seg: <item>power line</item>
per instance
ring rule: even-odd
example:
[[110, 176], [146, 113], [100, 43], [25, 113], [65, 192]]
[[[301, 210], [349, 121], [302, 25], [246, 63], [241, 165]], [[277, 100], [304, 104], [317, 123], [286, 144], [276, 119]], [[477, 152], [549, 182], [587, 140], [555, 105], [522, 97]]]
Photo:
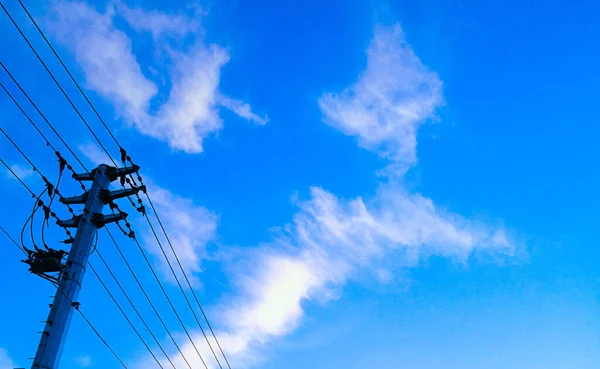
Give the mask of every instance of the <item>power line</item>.
[[15, 246], [26, 255], [28, 254], [23, 250], [23, 249], [9, 233], [1, 226], [0, 225], [0, 230], [10, 239]]
[[[52, 192], [57, 195], [62, 199], [63, 198], [62, 194], [58, 191], [58, 186], [54, 186], [38, 169], [37, 167], [6, 132], [5, 130], [0, 127], [0, 131], [10, 142], [18, 151], [23, 157], [31, 166], [34, 172], [38, 173], [46, 184], [49, 195], [52, 195]], [[74, 215], [73, 209], [67, 204], [65, 204], [72, 215]]]
[[111, 352], [113, 355], [120, 363], [125, 369], [127, 369], [127, 367], [124, 363], [119, 357], [116, 353], [104, 339], [97, 330], [83, 313], [80, 309], [77, 309], [77, 310], [86, 322], [98, 337], [103, 343]]
[[[111, 137], [119, 148], [121, 153], [123, 162], [125, 162], [125, 159], [130, 159], [125, 150], [110, 129], [93, 104], [65, 64], [62, 59], [48, 39], [43, 31], [32, 16], [23, 2], [19, 0], [19, 3], [46, 43], [61, 65], [86, 101]], [[110, 155], [109, 157], [115, 166], [116, 164]], [[132, 175], [130, 177], [136, 185]], [[92, 130], [88, 125], [88, 129]], [[103, 146], [104, 151], [106, 151]], [[138, 195], [138, 200], [140, 200]]]
[[[85, 171], [88, 171], [86, 167], [70, 147], [64, 140], [54, 127], [29, 96], [29, 95], [21, 86], [4, 64], [0, 60], [0, 64], [7, 74], [31, 104], [42, 118], [47, 124], [63, 144]], [[16, 100], [5, 87], [1, 82], [0, 84], [4, 90], [14, 103], [38, 132], [49, 145], [49, 142], [43, 133], [39, 129], [33, 121]]]
[[175, 307], [168, 295], [163, 285], [151, 264], [151, 263], [143, 249], [137, 238], [133, 238], [136, 245], [140, 251], [143, 257], [150, 269], [161, 290], [175, 314], [186, 335], [194, 348], [201, 361], [206, 369], [208, 369], [208, 367], [199, 351], [196, 346], [193, 340]]
[[[220, 368], [223, 369], [206, 335], [204, 330], [201, 325], [191, 304], [186, 294], [168, 257], [151, 222], [149, 218], [146, 214], [145, 217], [151, 230], [168, 265], [183, 295], [185, 300], [193, 315], [208, 345]], [[185, 272], [183, 269], [174, 249], [171, 244], [171, 248], [185, 276]], [[156, 213], [153, 207], [154, 212]], [[187, 281], [187, 275], [186, 278]]]
[[176, 341], [152, 302], [146, 291], [139, 280], [123, 253], [121, 249], [107, 226], [105, 228], [108, 234], [114, 244], [116, 248], [136, 282], [159, 320], [166, 331], [171, 340], [190, 369], [192, 368]]
[[[46, 143], [46, 145], [50, 147], [55, 151], [57, 151], [56, 149], [47, 138], [41, 131], [37, 126], [31, 119], [12, 95], [6, 88], [3, 83], [0, 82], [0, 85], [5, 92], [13, 102], [26, 117], [42, 137]], [[0, 62], [0, 63], [4, 69], [5, 68], [4, 64]]]
[[[172, 251], [189, 287], [200, 310], [217, 344], [222, 355], [226, 362], [227, 366], [231, 369], [229, 362], [219, 342], [199, 300], [178, 257], [165, 229], [156, 209], [149, 195], [145, 192], [146, 196], [151, 207], [165, 236], [166, 239]], [[205, 334], [203, 329], [201, 328], [201, 330], [211, 350], [216, 359], [215, 353]], [[222, 369], [221, 365], [217, 358], [217, 362]], [[153, 232], [154, 234], [154, 230], [151, 226]], [[193, 317], [196, 317], [195, 313]], [[198, 324], [201, 327], [199, 321]]]
[[111, 276], [127, 300], [154, 340], [173, 368], [176, 368], [169, 356], [164, 349], [140, 313], [116, 277], [102, 255], [100, 251], [96, 249], [96, 252], [99, 257], [101, 261], [109, 272]]
[[164, 369], [160, 362], [156, 357], [137, 329], [133, 324], [127, 315], [108, 288], [100, 276], [90, 262], [88, 262], [89, 267], [96, 276], [101, 284], [117, 307], [131, 327], [142, 342], [148, 351], [157, 363], [161, 369]]
[[112, 132], [102, 118], [89, 99], [87, 95], [80, 86], [67, 67], [52, 45], [47, 38], [45, 34], [31, 15], [26, 7], [21, 0], [18, 0], [21, 6], [44, 40], [58, 60], [71, 79], [77, 87], [77, 88], [94, 112], [112, 138], [115, 142], [119, 148], [122, 148], [120, 144]]
[[0, 1], [0, 5], [22, 37], [55, 83], [77, 114], [81, 120], [85, 125], [103, 150], [113, 163], [116, 167], [117, 166], [116, 162], [112, 158], [110, 154], [100, 140], [86, 120], [65, 91], [41, 57], [11, 15], [4, 5]]
[[8, 166], [4, 160], [0, 158], [0, 161], [12, 174], [28, 191], [32, 196], [34, 199], [36, 196], [35, 194], [23, 181], [13, 170], [10, 166]]

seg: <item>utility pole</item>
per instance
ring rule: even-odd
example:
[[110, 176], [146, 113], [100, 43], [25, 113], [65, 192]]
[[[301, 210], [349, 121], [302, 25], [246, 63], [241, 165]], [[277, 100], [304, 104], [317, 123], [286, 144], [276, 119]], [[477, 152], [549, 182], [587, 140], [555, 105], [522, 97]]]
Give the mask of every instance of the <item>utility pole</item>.
[[91, 189], [80, 196], [59, 199], [63, 204], [85, 204], [83, 213], [69, 220], [56, 222], [61, 227], [78, 228], [65, 264], [62, 268], [58, 281], [58, 289], [53, 301], [40, 341], [33, 364], [31, 369], [57, 369], [73, 310], [79, 308], [78, 295], [81, 288], [89, 256], [97, 236], [98, 229], [108, 223], [124, 219], [128, 215], [124, 213], [106, 215], [102, 215], [103, 206], [110, 203], [115, 199], [125, 197], [136, 193], [141, 189], [135, 188], [109, 191], [110, 183], [121, 177], [121, 184], [124, 176], [139, 171], [139, 166], [117, 168], [106, 165], [100, 165], [89, 173], [74, 174], [73, 178], [82, 181], [92, 181]]

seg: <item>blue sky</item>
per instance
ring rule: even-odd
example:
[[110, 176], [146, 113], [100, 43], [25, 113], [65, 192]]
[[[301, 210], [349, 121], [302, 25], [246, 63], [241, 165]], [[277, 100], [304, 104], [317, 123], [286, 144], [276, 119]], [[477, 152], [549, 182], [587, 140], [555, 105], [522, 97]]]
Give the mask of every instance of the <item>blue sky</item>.
[[[429, 1], [223, 2], [172, 5], [168, 2], [45, 2], [26, 4], [118, 138], [141, 166], [152, 196], [234, 368], [366, 367], [421, 368], [597, 368], [600, 364], [600, 314], [595, 210], [600, 203], [596, 190], [599, 128], [593, 92], [600, 81], [597, 50], [599, 5], [593, 2]], [[3, 316], [9, 317], [0, 331], [0, 368], [28, 367], [35, 350], [53, 286], [27, 273], [18, 250], [6, 240]], [[0, 21], [2, 60], [88, 166], [106, 161], [92, 138], [3, 13]], [[94, 276], [88, 272], [80, 298], [82, 309], [129, 368], [156, 366]], [[62, 357], [63, 368], [101, 367], [118, 368], [119, 364], [79, 317], [75, 316]], [[13, 104], [3, 94], [0, 98], [1, 124], [50, 179], [57, 176], [56, 160]], [[51, 54], [16, 1], [6, 1], [7, 7], [116, 158], [119, 152]], [[98, 246], [179, 368], [183, 364], [104, 232]], [[119, 242], [188, 357], [195, 354], [132, 242], [120, 237]], [[128, 208], [138, 235], [195, 338], [198, 328], [143, 221]], [[33, 204], [26, 191], [6, 173], [1, 183], [5, 207], [0, 224], [16, 237]], [[1, 156], [38, 192], [44, 186], [6, 140], [0, 141]], [[75, 163], [2, 71], [0, 81], [21, 100], [51, 140], [75, 167]], [[95, 254], [90, 259], [132, 318], [133, 313]], [[63, 179], [63, 193], [78, 193], [75, 182]], [[62, 240], [60, 230], [50, 229], [49, 239]], [[149, 343], [151, 339], [138, 320], [132, 319]], [[65, 218], [69, 214], [57, 205], [56, 212]]]

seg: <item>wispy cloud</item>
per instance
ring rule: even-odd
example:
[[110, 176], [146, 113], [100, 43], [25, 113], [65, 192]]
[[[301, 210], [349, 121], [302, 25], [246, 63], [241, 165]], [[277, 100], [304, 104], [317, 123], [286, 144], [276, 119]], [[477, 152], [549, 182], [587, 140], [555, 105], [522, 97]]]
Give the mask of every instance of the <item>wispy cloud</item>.
[[16, 364], [17, 363], [13, 362], [6, 349], [2, 348], [0, 348], [0, 368], [3, 369], [11, 369], [15, 368]]
[[362, 198], [343, 200], [320, 188], [311, 188], [311, 199], [299, 203], [299, 210], [292, 223], [284, 227], [284, 232], [271, 244], [262, 248], [256, 255], [251, 268], [241, 272], [235, 277], [243, 293], [225, 311], [225, 320], [228, 326], [227, 334], [236, 336], [238, 341], [244, 343], [242, 352], [265, 343], [272, 338], [288, 333], [296, 328], [304, 314], [302, 304], [312, 299], [324, 301], [337, 297], [336, 288], [341, 287], [361, 269], [381, 270], [384, 258], [393, 257], [396, 261], [394, 267], [406, 268], [418, 265], [419, 261], [432, 255], [447, 256], [464, 263], [475, 250], [511, 255], [514, 246], [506, 239], [505, 230], [476, 223], [436, 207], [431, 200], [420, 195], [411, 195], [398, 188], [383, 186], [378, 196], [366, 203]]
[[[218, 218], [215, 214], [191, 200], [177, 195], [155, 184], [152, 180], [147, 178], [145, 180], [149, 193], [168, 235], [174, 249], [180, 262], [192, 284], [198, 286], [199, 280], [194, 276], [201, 271], [201, 262], [206, 255], [206, 245], [215, 238]], [[142, 235], [144, 245], [160, 262], [160, 270], [167, 280], [174, 282], [175, 280], [164, 257], [163, 251], [165, 252], [178, 277], [183, 284], [184, 280], [176, 258], [153, 215], [148, 205], [146, 204], [149, 212], [149, 216], [152, 220], [163, 250], [161, 249], [153, 233], [149, 230], [146, 221], [137, 222], [138, 226], [145, 230]]]
[[[393, 268], [408, 268], [418, 266], [419, 262], [433, 255], [448, 257], [464, 264], [475, 251], [510, 256], [514, 250], [514, 244], [508, 240], [503, 227], [492, 227], [474, 222], [436, 207], [430, 199], [417, 194], [409, 194], [399, 188], [382, 186], [378, 195], [366, 203], [361, 197], [349, 200], [341, 199], [319, 187], [312, 188], [310, 198], [298, 203], [298, 211], [290, 224], [285, 225], [273, 241], [245, 255], [249, 259], [237, 267], [232, 279], [241, 293], [219, 307], [222, 328], [218, 336], [228, 356], [237, 366], [255, 364], [260, 360], [262, 348], [271, 340], [296, 330], [304, 316], [304, 305], [312, 300], [326, 302], [339, 296], [339, 290], [348, 280], [356, 277], [360, 271], [366, 268], [379, 275], [391, 263], [386, 259], [394, 258]], [[183, 346], [185, 356], [194, 358], [195, 350], [189, 345]], [[205, 346], [203, 355], [210, 360], [210, 353]], [[198, 342], [202, 343], [202, 337], [198, 335]]]
[[219, 99], [221, 105], [226, 108], [230, 110], [239, 116], [248, 120], [254, 122], [259, 125], [263, 125], [268, 123], [268, 118], [259, 116], [251, 111], [251, 107], [246, 103], [240, 100], [236, 100], [223, 96], [222, 95]]
[[117, 1], [116, 6], [119, 12], [133, 29], [139, 32], [147, 32], [151, 33], [154, 39], [158, 40], [164, 37], [181, 37], [201, 31], [201, 25], [199, 21], [200, 13], [198, 8], [193, 17], [189, 17], [182, 14], [166, 14], [156, 10], [148, 10], [137, 8], [131, 8], [121, 1]]
[[18, 176], [21, 180], [25, 180], [33, 175], [34, 173], [33, 169], [29, 166], [26, 166], [18, 164], [12, 164], [11, 166], [10, 164], [10, 168], [14, 173], [15, 175], [8, 170], [5, 170], [5, 173], [8, 178], [11, 178], [17, 180], [14, 175]]
[[[221, 67], [229, 61], [229, 53], [222, 46], [207, 43], [202, 39], [200, 23], [182, 14], [169, 14], [137, 8], [130, 8], [119, 2], [116, 6], [110, 5], [103, 13], [81, 2], [57, 1], [53, 7], [53, 13], [49, 17], [53, 32], [57, 39], [72, 50], [85, 74], [87, 86], [114, 104], [118, 114], [142, 133], [167, 142], [172, 148], [191, 153], [198, 153], [203, 151], [202, 141], [205, 137], [220, 130], [223, 124], [218, 111], [220, 105], [246, 119], [263, 123], [267, 120], [253, 113], [247, 103], [230, 104], [228, 99], [221, 100], [219, 88]], [[154, 82], [145, 76], [140, 62], [133, 53], [131, 36], [116, 27], [114, 20], [119, 16], [123, 17], [134, 31], [152, 33], [154, 51], [166, 57], [150, 62], [145, 58], [143, 65], [150, 70], [164, 70], [167, 65], [170, 91], [161, 91]], [[189, 34], [195, 39], [190, 46], [180, 39]], [[154, 100], [164, 94], [168, 96], [156, 106], [151, 106]]]
[[406, 41], [401, 27], [398, 25], [391, 27], [376, 26], [374, 37], [367, 51], [367, 66], [355, 83], [339, 93], [325, 93], [319, 100], [325, 123], [350, 136], [356, 136], [360, 146], [373, 151], [405, 168], [416, 163], [416, 149], [417, 143], [416, 134], [418, 127], [432, 117], [436, 109], [442, 102], [442, 83], [436, 73], [424, 66]]
[[79, 356], [74, 359], [75, 362], [79, 367], [86, 368], [90, 367], [94, 365], [94, 362], [91, 356], [87, 355], [81, 355], [83, 356]]

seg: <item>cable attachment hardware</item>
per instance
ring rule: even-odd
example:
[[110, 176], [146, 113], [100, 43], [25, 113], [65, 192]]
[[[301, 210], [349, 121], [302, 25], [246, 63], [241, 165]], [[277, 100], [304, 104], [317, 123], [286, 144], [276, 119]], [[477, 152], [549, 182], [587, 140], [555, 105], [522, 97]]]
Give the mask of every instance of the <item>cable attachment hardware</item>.
[[[24, 248], [27, 253], [27, 259], [21, 261], [24, 263], [29, 265], [29, 270], [31, 273], [39, 276], [54, 283], [58, 283], [61, 274], [65, 266], [63, 262], [64, 257], [69, 253], [63, 250], [57, 250], [50, 248], [43, 250], [36, 247], [35, 251]], [[52, 275], [48, 273], [58, 273], [58, 275]]]

